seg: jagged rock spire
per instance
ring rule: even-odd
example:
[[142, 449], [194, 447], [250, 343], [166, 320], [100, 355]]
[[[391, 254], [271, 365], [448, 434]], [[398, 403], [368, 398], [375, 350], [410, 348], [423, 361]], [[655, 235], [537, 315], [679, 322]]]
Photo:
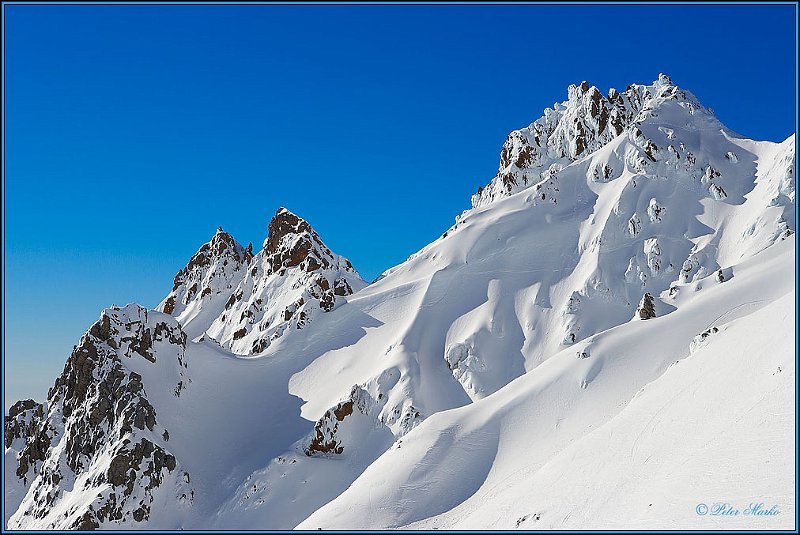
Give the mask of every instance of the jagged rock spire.
[[351, 294], [365, 285], [349, 260], [332, 252], [307, 221], [283, 207], [277, 210], [268, 225], [268, 234], [261, 251], [254, 256], [238, 286], [230, 295], [222, 312], [208, 329], [209, 335], [240, 354], [261, 353], [275, 340], [281, 337], [286, 330], [292, 328], [302, 329], [319, 312], [328, 312], [335, 307], [337, 299]]
[[210, 241], [202, 245], [192, 257], [186, 266], [177, 273], [173, 282], [173, 289], [157, 309], [166, 313], [178, 316], [195, 300], [205, 298], [232, 288], [238, 280], [238, 275], [253, 257], [251, 248], [247, 249], [243, 247], [228, 233], [220, 226]]
[[316, 234], [307, 222], [285, 208], [281, 206], [271, 220], [268, 226], [268, 235], [263, 245], [264, 249], [267, 253], [275, 253], [283, 239], [288, 235], [293, 234], [312, 233]]
[[342, 269], [355, 272], [348, 260], [338, 257], [328, 248], [307, 221], [282, 207], [276, 213], [268, 225], [268, 235], [264, 242], [262, 252], [267, 264], [267, 272], [272, 273], [301, 265], [305, 271], [310, 272], [320, 269], [338, 269], [338, 260], [342, 261]]

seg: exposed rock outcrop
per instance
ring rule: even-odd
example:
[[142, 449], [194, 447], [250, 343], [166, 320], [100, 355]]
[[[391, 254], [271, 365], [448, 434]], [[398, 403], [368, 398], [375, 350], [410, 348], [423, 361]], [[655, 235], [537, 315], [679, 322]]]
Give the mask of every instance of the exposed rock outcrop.
[[[188, 365], [185, 359], [186, 336], [172, 317], [134, 305], [106, 309], [98, 321], [82, 336], [48, 394], [47, 408], [30, 400], [14, 404], [5, 423], [6, 448], [17, 451], [17, 476], [32, 486], [17, 512], [8, 522], [11, 528], [30, 516], [53, 529], [91, 529], [122, 524], [130, 525], [148, 520], [153, 497], [160, 492], [177, 491], [178, 460], [164, 447], [169, 433], [158, 424], [156, 410], [148, 398], [143, 376], [132, 367], [178, 383], [187, 375]], [[112, 488], [89, 501], [91, 505], [74, 507], [60, 515], [52, 514], [63, 496], [64, 481], [72, 482], [72, 495], [96, 493], [98, 487], [107, 484]], [[162, 488], [169, 479], [169, 490]]]
[[239, 354], [261, 353], [291, 329], [303, 329], [317, 314], [332, 311], [338, 301], [366, 285], [348, 260], [334, 253], [326, 246], [308, 222], [282, 207], [276, 213], [268, 225], [268, 235], [261, 250], [251, 260], [242, 279], [225, 303], [224, 310], [213, 321], [207, 330], [210, 335]]
[[[635, 129], [636, 122], [646, 119], [656, 99], [670, 99], [683, 101], [694, 109], [703, 109], [693, 95], [676, 87], [668, 76], [662, 74], [649, 86], [633, 84], [621, 93], [612, 88], [605, 95], [585, 81], [578, 85], [569, 85], [567, 100], [544, 110], [544, 115], [525, 128], [511, 132], [502, 147], [497, 174], [487, 186], [480, 188], [472, 198], [473, 207], [482, 206], [550, 178], [561, 168], [599, 149], [628, 129]], [[591, 170], [593, 181], [608, 181], [616, 171], [606, 164]], [[655, 161], [657, 146], [650, 140], [642, 139], [642, 148], [649, 161]], [[642, 136], [641, 131], [634, 135]]]
[[226, 303], [235, 288], [244, 275], [247, 266], [253, 257], [251, 244], [246, 248], [242, 246], [229, 234], [220, 227], [210, 241], [202, 246], [192, 257], [187, 265], [176, 274], [172, 290], [156, 309], [175, 316], [185, 324], [189, 322], [198, 314], [201, 307], [208, 309], [215, 308], [217, 302]]
[[640, 319], [645, 320], [650, 319], [656, 317], [655, 305], [654, 303], [653, 296], [649, 293], [645, 293], [642, 298], [637, 308], [637, 314]]

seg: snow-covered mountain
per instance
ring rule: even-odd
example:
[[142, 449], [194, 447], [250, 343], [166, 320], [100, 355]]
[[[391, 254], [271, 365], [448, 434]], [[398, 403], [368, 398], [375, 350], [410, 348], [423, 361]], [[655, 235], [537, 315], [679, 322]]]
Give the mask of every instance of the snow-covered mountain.
[[5, 503], [7, 514], [14, 512], [22, 525], [32, 522], [50, 527], [62, 526], [72, 529], [92, 529], [107, 525], [132, 525], [138, 522], [164, 522], [164, 503], [177, 510], [191, 505], [194, 493], [187, 473], [169, 450], [170, 433], [151, 402], [162, 405], [179, 396], [188, 383], [187, 337], [173, 317], [132, 304], [123, 308], [113, 307], [103, 311], [100, 318], [81, 338], [49, 393], [46, 406], [29, 401], [16, 404], [6, 420], [5, 435]]
[[[154, 312], [135, 305], [108, 309], [82, 338], [45, 402], [20, 401], [5, 419], [6, 522], [10, 528], [104, 528], [335, 529], [403, 527], [476, 529], [593, 528], [792, 528], [794, 519], [795, 137], [780, 143], [751, 141], [727, 129], [692, 95], [661, 74], [655, 83], [604, 93], [586, 83], [569, 87], [568, 97], [526, 128], [511, 133], [502, 149], [498, 173], [444, 235], [367, 286], [347, 260], [329, 250], [308, 222], [282, 208], [271, 221], [262, 250], [255, 254], [220, 229], [175, 277], [174, 287]], [[779, 507], [778, 515], [742, 515], [732, 520], [696, 514], [697, 503], [722, 501], [747, 507], [752, 500]]]
[[192, 339], [202, 335], [216, 341], [237, 355], [261, 354], [288, 329], [302, 329], [319, 314], [332, 310], [341, 299], [366, 285], [347, 259], [333, 253], [306, 221], [282, 207], [268, 224], [268, 234], [261, 251], [253, 256], [251, 244], [245, 249], [220, 228], [211, 241], [203, 245], [186, 266], [176, 276], [173, 290], [156, 309], [174, 315]]
[[247, 266], [253, 257], [251, 244], [245, 249], [229, 234], [220, 227], [210, 242], [204, 244], [190, 260], [188, 264], [175, 275], [173, 290], [158, 306], [157, 310], [176, 316], [185, 330], [192, 331], [197, 337], [225, 306], [247, 270]]

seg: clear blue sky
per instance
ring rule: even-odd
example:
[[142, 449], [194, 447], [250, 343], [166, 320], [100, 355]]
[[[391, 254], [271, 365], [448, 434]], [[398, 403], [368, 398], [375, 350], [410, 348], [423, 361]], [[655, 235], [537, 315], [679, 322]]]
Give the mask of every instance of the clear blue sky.
[[693, 92], [731, 128], [748, 137], [781, 141], [795, 131], [795, 6], [627, 6], [530, 5], [320, 6], [127, 6], [5, 5], [5, 210], [4, 214], [6, 403], [24, 397], [44, 398], [77, 340], [107, 305], [137, 302], [153, 308], [171, 288], [173, 275], [221, 225], [241, 242], [261, 246], [269, 218], [282, 205], [308, 219], [332, 249], [350, 258], [368, 281], [440, 235], [469, 204], [470, 194], [493, 177], [505, 134], [538, 118], [545, 107], [566, 98], [566, 85], [586, 80], [603, 90], [652, 81], [662, 71]]

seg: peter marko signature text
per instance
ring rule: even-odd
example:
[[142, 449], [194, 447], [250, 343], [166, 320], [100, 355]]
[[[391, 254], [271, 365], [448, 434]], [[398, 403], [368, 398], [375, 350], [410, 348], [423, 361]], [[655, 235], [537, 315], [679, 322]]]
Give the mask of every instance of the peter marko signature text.
[[704, 516], [721, 516], [725, 517], [740, 516], [776, 516], [781, 513], [777, 505], [766, 505], [762, 502], [755, 503], [751, 503], [744, 507], [738, 507], [726, 502], [716, 502], [710, 505], [702, 503], [697, 504], [695, 511], [697, 515]]

